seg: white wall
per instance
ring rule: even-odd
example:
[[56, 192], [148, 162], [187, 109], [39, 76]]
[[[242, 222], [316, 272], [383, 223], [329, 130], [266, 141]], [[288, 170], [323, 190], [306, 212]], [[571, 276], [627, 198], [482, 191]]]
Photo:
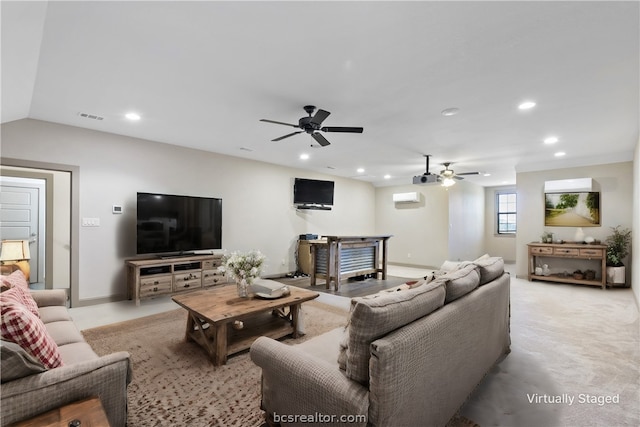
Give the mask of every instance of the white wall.
[[[423, 266], [437, 268], [446, 260], [461, 260], [474, 259], [484, 253], [484, 188], [460, 180], [454, 187], [445, 188], [440, 185], [412, 185], [384, 187], [376, 188], [376, 229], [378, 234], [394, 234], [389, 241], [389, 262], [399, 264]], [[394, 203], [392, 198], [394, 193], [405, 193], [417, 191], [420, 195], [420, 203]]]
[[[388, 243], [388, 261], [392, 263], [409, 265], [437, 267], [448, 257], [448, 237], [449, 209], [448, 192], [440, 185], [409, 185], [404, 186], [376, 187], [375, 221], [377, 234], [393, 234]], [[393, 193], [406, 193], [408, 192], [418, 192], [420, 196], [420, 203], [393, 203]]]
[[[492, 256], [501, 256], [506, 262], [515, 263], [516, 259], [516, 235], [512, 234], [506, 234], [498, 235], [497, 230], [496, 193], [500, 191], [516, 191], [515, 186], [501, 186], [497, 187], [485, 187], [485, 221], [484, 225], [485, 237], [485, 251]], [[517, 224], [518, 230], [521, 226], [526, 227], [526, 224]]]
[[[266, 276], [296, 271], [294, 252], [298, 235], [303, 233], [365, 235], [375, 233], [374, 213], [375, 191], [370, 183], [307, 172], [300, 170], [143, 140], [29, 119], [2, 124], [2, 153], [4, 157], [79, 166], [80, 172], [79, 197], [80, 217], [100, 218], [100, 227], [82, 227], [79, 231], [79, 299], [83, 300], [124, 295], [126, 290], [124, 259], [135, 255], [136, 192], [141, 191], [223, 198], [223, 247], [228, 250], [260, 248], [267, 256]], [[332, 211], [297, 211], [292, 205], [292, 189], [294, 177], [335, 180], [335, 205]], [[125, 207], [122, 215], [111, 214], [114, 203]]]
[[549, 231], [555, 233], [556, 238], [568, 241], [572, 241], [576, 231], [576, 227], [544, 227], [544, 181], [577, 178], [592, 178], [599, 185], [601, 208], [601, 227], [583, 227], [585, 235], [604, 241], [611, 232], [611, 227], [619, 225], [623, 228], [632, 228], [633, 192], [633, 162], [623, 162], [610, 164], [522, 173], [517, 174], [518, 231], [516, 239], [516, 251], [517, 275], [524, 278], [527, 274], [527, 244], [539, 240], [543, 231]]
[[448, 188], [449, 198], [449, 260], [459, 261], [476, 259], [485, 252], [485, 237], [484, 233], [485, 211], [485, 195], [483, 187], [472, 184], [465, 181], [459, 181], [453, 186]]
[[633, 176], [634, 187], [633, 218], [632, 249], [631, 257], [633, 267], [631, 276], [633, 290], [637, 304], [640, 308], [640, 136], [635, 149], [634, 157]]

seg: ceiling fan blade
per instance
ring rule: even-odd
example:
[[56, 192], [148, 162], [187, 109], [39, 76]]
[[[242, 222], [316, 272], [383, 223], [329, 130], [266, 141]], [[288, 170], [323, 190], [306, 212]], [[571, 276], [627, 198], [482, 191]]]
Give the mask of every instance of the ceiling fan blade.
[[260, 119], [260, 121], [265, 122], [271, 123], [284, 125], [298, 128], [299, 127], [298, 125], [282, 122], [272, 120], [264, 119]]
[[454, 175], [453, 178], [459, 180], [463, 180], [464, 178], [458, 175]]
[[321, 130], [325, 132], [337, 132], [356, 133], [362, 133], [364, 128], [360, 127], [322, 127]]
[[462, 173], [458, 173], [457, 175], [461, 176], [468, 175], [478, 175], [481, 173], [479, 172], [466, 172]]
[[283, 136], [272, 140], [270, 141], [274, 142], [279, 141], [292, 136], [304, 132], [302, 131], [297, 131]]
[[324, 147], [325, 146], [330, 145], [330, 142], [319, 133], [317, 132], [314, 133], [310, 135], [318, 142], [318, 144]]
[[311, 118], [310, 123], [314, 124], [319, 126], [331, 113], [321, 109], [318, 109], [318, 110], [315, 115]]

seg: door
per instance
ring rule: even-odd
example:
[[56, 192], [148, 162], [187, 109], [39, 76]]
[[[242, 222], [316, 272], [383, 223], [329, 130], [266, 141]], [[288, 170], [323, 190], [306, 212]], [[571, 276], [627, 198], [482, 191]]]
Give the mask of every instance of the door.
[[45, 181], [40, 179], [0, 177], [0, 235], [3, 240], [29, 240], [30, 266], [31, 272], [30, 283], [45, 283], [44, 269], [45, 205]]

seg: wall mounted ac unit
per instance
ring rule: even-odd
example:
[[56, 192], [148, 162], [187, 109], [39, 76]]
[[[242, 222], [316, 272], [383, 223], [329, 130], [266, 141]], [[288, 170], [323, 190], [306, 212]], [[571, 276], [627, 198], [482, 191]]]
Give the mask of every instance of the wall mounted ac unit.
[[396, 203], [416, 203], [420, 201], [419, 193], [417, 192], [408, 192], [406, 193], [397, 193], [393, 194], [393, 202]]
[[578, 179], [572, 179], [549, 181], [545, 181], [544, 193], [548, 193], [577, 192], [593, 192], [593, 178], [580, 178]]

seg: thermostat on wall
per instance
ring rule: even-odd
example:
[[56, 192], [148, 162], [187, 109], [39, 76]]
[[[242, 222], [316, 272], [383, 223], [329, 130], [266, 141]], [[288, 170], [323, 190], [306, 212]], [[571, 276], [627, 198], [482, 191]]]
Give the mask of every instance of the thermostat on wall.
[[121, 205], [113, 205], [112, 208], [112, 213], [115, 214], [121, 214], [123, 213], [123, 209]]

